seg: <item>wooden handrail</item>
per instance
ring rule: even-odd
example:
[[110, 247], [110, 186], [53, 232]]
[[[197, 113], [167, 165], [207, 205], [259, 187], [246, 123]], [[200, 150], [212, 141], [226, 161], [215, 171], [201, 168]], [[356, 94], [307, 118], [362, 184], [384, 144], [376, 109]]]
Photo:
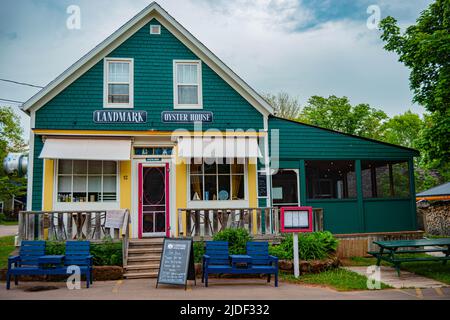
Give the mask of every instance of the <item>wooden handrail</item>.
[[127, 266], [127, 262], [129, 243], [129, 233], [130, 215], [128, 209], [125, 212], [122, 228], [122, 249], [123, 267]]

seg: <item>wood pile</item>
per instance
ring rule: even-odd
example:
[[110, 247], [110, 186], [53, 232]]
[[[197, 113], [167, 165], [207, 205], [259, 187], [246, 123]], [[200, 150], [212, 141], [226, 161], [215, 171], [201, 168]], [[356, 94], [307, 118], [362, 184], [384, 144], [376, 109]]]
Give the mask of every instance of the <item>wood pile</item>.
[[428, 234], [435, 235], [450, 236], [450, 201], [438, 201], [427, 204], [429, 205], [420, 205], [417, 209], [418, 217], [422, 217], [423, 225], [424, 231]]

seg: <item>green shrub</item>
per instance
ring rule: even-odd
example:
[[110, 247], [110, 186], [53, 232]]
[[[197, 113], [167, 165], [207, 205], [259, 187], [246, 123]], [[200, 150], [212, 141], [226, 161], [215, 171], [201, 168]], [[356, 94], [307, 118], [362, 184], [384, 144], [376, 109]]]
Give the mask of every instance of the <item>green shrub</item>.
[[93, 259], [94, 265], [111, 266], [122, 266], [123, 261], [122, 258], [122, 242], [114, 242], [110, 241], [101, 243], [91, 244], [91, 253], [94, 257]]
[[213, 241], [228, 241], [229, 249], [229, 254], [246, 254], [246, 242], [253, 240], [249, 233], [246, 229], [238, 228], [230, 228], [219, 232], [213, 236]]
[[[301, 260], [319, 260], [327, 257], [336, 251], [338, 243], [338, 241], [330, 232], [327, 231], [323, 232], [317, 232], [306, 234], [299, 234], [299, 256]], [[291, 233], [283, 238], [282, 242], [278, 245], [270, 245], [269, 250], [270, 254], [276, 256], [280, 259], [293, 260], [293, 237]]]
[[205, 252], [205, 243], [202, 239], [201, 241], [198, 241], [194, 242], [193, 249], [194, 247], [194, 262], [196, 263], [200, 263], [202, 262], [202, 258]]
[[[93, 257], [93, 264], [96, 266], [122, 266], [122, 244], [123, 243], [119, 242], [106, 241], [101, 243], [91, 243], [90, 250], [91, 254]], [[46, 254], [51, 255], [65, 255], [65, 242], [47, 242], [46, 247]]]

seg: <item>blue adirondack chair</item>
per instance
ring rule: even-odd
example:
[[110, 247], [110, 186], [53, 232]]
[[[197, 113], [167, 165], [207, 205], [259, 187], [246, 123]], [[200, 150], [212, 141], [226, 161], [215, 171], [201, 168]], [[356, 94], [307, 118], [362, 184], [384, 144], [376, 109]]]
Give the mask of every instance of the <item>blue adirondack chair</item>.
[[268, 242], [247, 242], [246, 248], [247, 250], [247, 255], [252, 256], [252, 273], [264, 274], [268, 274], [268, 282], [270, 282], [271, 276], [273, 273], [275, 277], [275, 287], [278, 287], [278, 258], [273, 256], [269, 255]]
[[206, 287], [208, 286], [208, 274], [219, 274], [230, 273], [232, 268], [231, 268], [229, 260], [228, 242], [224, 241], [206, 241], [206, 246], [205, 253], [203, 257], [202, 270], [203, 270], [202, 277], [202, 282], [204, 282]]
[[67, 273], [67, 267], [72, 266], [78, 266], [82, 275], [86, 275], [86, 283], [87, 289], [93, 282], [93, 257], [90, 253], [90, 241], [67, 241], [65, 249], [65, 273]]
[[90, 241], [67, 241], [66, 246], [64, 260], [64, 266], [60, 266], [53, 268], [44, 268], [38, 264], [39, 257], [45, 256], [45, 251], [46, 241], [22, 241], [19, 255], [17, 256], [9, 257], [8, 262], [7, 281], [6, 286], [9, 291], [10, 287], [10, 281], [12, 276], [14, 276], [15, 284], [18, 285], [18, 275], [68, 275], [67, 271], [72, 272], [74, 271], [69, 269], [70, 266], [75, 266], [79, 268], [80, 274], [86, 276], [86, 285], [88, 289], [93, 280], [93, 274], [92, 269], [93, 261], [93, 257], [90, 253]]
[[45, 255], [46, 243], [45, 241], [22, 241], [18, 256], [12, 256], [8, 258], [8, 265], [6, 287], [9, 291], [10, 285], [11, 276], [14, 276], [14, 280], [16, 285], [18, 285], [18, 275], [34, 275], [41, 274], [41, 270], [39, 267], [38, 262], [38, 258]]

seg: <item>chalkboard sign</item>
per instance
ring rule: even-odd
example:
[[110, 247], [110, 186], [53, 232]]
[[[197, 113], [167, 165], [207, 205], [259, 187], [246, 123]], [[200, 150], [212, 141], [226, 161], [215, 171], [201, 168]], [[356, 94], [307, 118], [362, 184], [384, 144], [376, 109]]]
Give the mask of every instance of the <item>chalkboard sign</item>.
[[267, 197], [267, 181], [266, 174], [263, 172], [259, 172], [258, 175], [258, 197]]
[[193, 249], [193, 243], [192, 239], [167, 238], [164, 239], [163, 248], [156, 287], [160, 284], [184, 285], [187, 289], [187, 280], [195, 280], [194, 254]]

